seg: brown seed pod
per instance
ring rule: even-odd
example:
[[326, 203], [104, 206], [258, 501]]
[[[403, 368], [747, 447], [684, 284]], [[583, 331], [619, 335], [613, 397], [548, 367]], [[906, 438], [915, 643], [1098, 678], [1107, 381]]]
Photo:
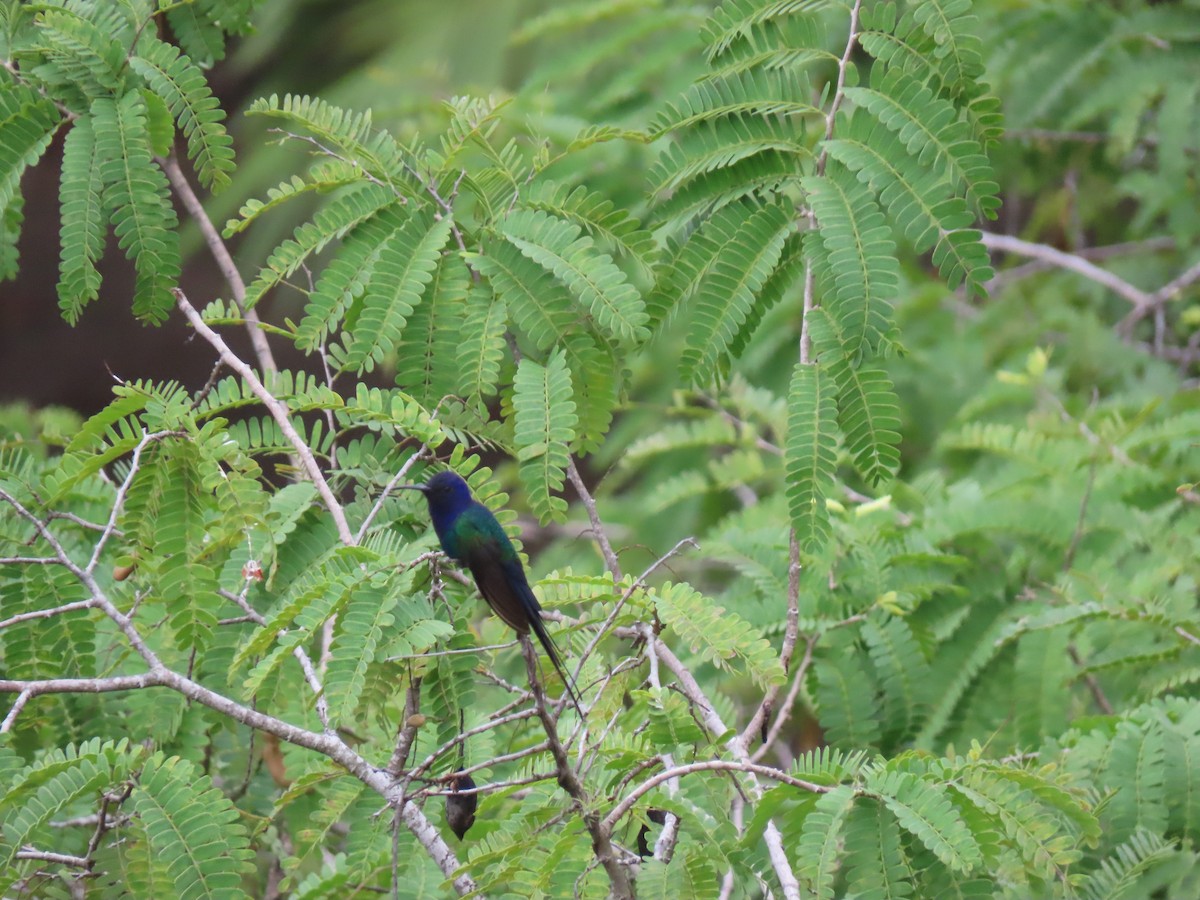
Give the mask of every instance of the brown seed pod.
[[459, 790], [472, 790], [477, 786], [469, 774], [456, 774], [449, 782], [452, 793], [445, 797], [446, 820], [452, 830], [461, 841], [474, 822], [478, 803], [478, 795], [474, 793], [458, 794]]

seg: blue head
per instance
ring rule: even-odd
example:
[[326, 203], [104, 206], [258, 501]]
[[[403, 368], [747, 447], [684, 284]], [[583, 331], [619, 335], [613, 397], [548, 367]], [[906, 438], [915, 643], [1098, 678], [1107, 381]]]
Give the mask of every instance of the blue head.
[[436, 532], [444, 544], [446, 535], [460, 514], [469, 508], [474, 501], [469, 487], [465, 480], [453, 471], [443, 471], [437, 473], [423, 485], [405, 485], [404, 488], [422, 491], [425, 496]]

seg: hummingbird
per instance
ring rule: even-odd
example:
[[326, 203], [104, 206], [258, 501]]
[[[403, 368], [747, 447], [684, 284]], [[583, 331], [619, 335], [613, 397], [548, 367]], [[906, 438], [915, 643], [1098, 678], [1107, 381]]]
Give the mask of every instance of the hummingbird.
[[512, 543], [490, 510], [474, 499], [466, 481], [452, 470], [437, 473], [423, 485], [403, 485], [398, 487], [422, 492], [427, 502], [434, 528], [444, 552], [452, 559], [467, 567], [481, 594], [495, 613], [521, 636], [533, 631], [563, 682], [565, 689], [582, 717], [580, 701], [563, 667], [560, 653], [542, 619], [541, 607], [530, 586], [524, 568]]

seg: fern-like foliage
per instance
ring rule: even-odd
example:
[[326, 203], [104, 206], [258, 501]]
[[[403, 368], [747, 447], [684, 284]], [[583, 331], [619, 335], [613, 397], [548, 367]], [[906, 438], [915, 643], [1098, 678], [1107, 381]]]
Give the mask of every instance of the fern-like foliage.
[[194, 161], [200, 181], [215, 192], [229, 183], [234, 163], [231, 138], [227, 135], [222, 123], [224, 116], [202, 73], [189, 58], [172, 45], [152, 39], [143, 40], [139, 54], [129, 60], [130, 68], [142, 75], [151, 90], [165, 102], [187, 140], [189, 157]]
[[105, 211], [101, 201], [103, 185], [91, 117], [78, 120], [68, 133], [64, 146], [60, 194], [64, 223], [58, 291], [60, 306], [67, 321], [72, 324], [77, 322], [84, 306], [98, 296], [101, 280], [96, 264], [102, 254], [105, 230]]
[[[788, 886], [819, 898], [1194, 897], [1200, 806], [1195, 397], [1178, 386], [1193, 372], [1197, 42], [1186, 5], [1130, 0], [1121, 4], [724, 0], [709, 10], [671, 0], [561, 3], [519, 29], [534, 64], [527, 83], [496, 97], [409, 101], [389, 80], [388, 117], [298, 94], [268, 96], [249, 109], [291, 153], [249, 165], [237, 178], [273, 171], [224, 226], [251, 278], [245, 304], [207, 297], [200, 315], [218, 333], [256, 326], [280, 361], [246, 359], [277, 403], [266, 406], [236, 368], [195, 391], [176, 383], [129, 382], [94, 416], [0, 406], [0, 682], [19, 700], [0, 715], [0, 893], [62, 892], [68, 877], [105, 896], [240, 896], [284, 873], [279, 890], [310, 898], [392, 890], [532, 896], [607, 896], [589, 830], [637, 791], [610, 834], [619, 849], [654, 842], [669, 812], [671, 861], [616, 854], [640, 896], [712, 896]], [[137, 274], [134, 312], [155, 323], [170, 314], [181, 261], [176, 209], [195, 211], [169, 157], [212, 191], [232, 182], [234, 156], [206, 69], [248, 25], [255, 0], [56, 2], [0, 6], [0, 275], [14, 275], [26, 174], [63, 132], [60, 310], [72, 324], [103, 294], [99, 268], [109, 225]], [[508, 630], [439, 552], [423, 500], [398, 488], [445, 466], [459, 472], [529, 556], [539, 600], [569, 646], [590, 727], [560, 734], [587, 801], [584, 816], [565, 799]], [[1168, 284], [1161, 313], [1112, 330], [1122, 300], [1067, 273], [1015, 266], [996, 281], [978, 228], [998, 212], [999, 183], [1026, 238], [1087, 256], [1148, 293]], [[462, 767], [481, 785], [479, 821], [460, 843], [446, 840], [445, 779]], [[588, 506], [618, 558], [596, 552], [565, 489], [569, 471], [594, 488]], [[405, 807], [394, 818], [378, 792], [399, 731]], [[984, 72], [998, 81], [1014, 131], [1006, 134]], [[645, 790], [668, 760], [686, 769]], [[327, 483], [315, 486], [297, 435]], [[288, 370], [289, 346], [310, 358]]]
[[504, 219], [503, 236], [526, 256], [554, 274], [590, 312], [602, 329], [615, 340], [629, 342], [646, 338], [644, 324], [646, 319], [639, 296], [606, 254], [595, 254], [591, 237], [579, 237], [580, 227], [537, 211], [517, 211]]
[[369, 368], [392, 351], [415, 307], [420, 301], [437, 265], [439, 253], [450, 235], [452, 221], [446, 217], [435, 223], [415, 216], [404, 226], [394, 231], [378, 249], [378, 256], [360, 304], [353, 304], [348, 311], [346, 346], [343, 352], [336, 352], [334, 357], [343, 368]]
[[138, 277], [134, 300], [134, 313], [155, 322], [163, 320], [175, 303], [169, 291], [178, 281], [180, 262], [175, 212], [167, 197], [168, 186], [165, 176], [152, 162], [147, 129], [146, 106], [140, 94], [131, 92], [119, 100], [97, 99], [91, 109], [97, 154], [104, 160], [100, 167], [100, 181], [105, 184], [104, 202], [120, 247], [134, 262]]
[[130, 798], [130, 803], [142, 821], [146, 839], [152, 849], [155, 868], [163, 869], [182, 897], [199, 898], [232, 896], [240, 891], [242, 879], [250, 868], [253, 857], [244, 827], [240, 824], [238, 811], [209, 779], [188, 762], [157, 753], [146, 760]]
[[800, 364], [795, 367], [789, 391], [788, 404], [789, 408], [786, 468], [788, 477], [788, 500], [793, 526], [802, 545], [810, 549], [818, 548], [828, 537], [829, 527], [825, 501], [831, 495], [836, 461], [836, 434], [834, 392], [831, 377], [818, 365]]
[[778, 659], [766, 643], [751, 626], [734, 613], [706, 603], [698, 592], [685, 585], [666, 585], [653, 594], [654, 607], [665, 624], [676, 630], [687, 645], [696, 649], [703, 658], [719, 667], [724, 667], [732, 659], [736, 659], [756, 682], [764, 686], [783, 681], [783, 671]]
[[576, 420], [574, 403], [571, 398], [571, 380], [563, 354], [554, 354], [544, 367], [527, 359], [521, 360], [514, 383], [515, 442], [524, 480], [531, 493], [530, 502], [535, 512], [543, 522], [566, 513], [566, 502], [553, 494], [562, 488], [569, 459], [568, 447], [573, 439]]

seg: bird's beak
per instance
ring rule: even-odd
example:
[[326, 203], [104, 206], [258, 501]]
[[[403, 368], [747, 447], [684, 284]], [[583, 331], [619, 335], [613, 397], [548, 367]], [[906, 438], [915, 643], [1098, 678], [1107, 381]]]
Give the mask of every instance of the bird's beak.
[[410, 484], [399, 485], [394, 489], [407, 490], [413, 490], [426, 493], [428, 489], [426, 485]]

